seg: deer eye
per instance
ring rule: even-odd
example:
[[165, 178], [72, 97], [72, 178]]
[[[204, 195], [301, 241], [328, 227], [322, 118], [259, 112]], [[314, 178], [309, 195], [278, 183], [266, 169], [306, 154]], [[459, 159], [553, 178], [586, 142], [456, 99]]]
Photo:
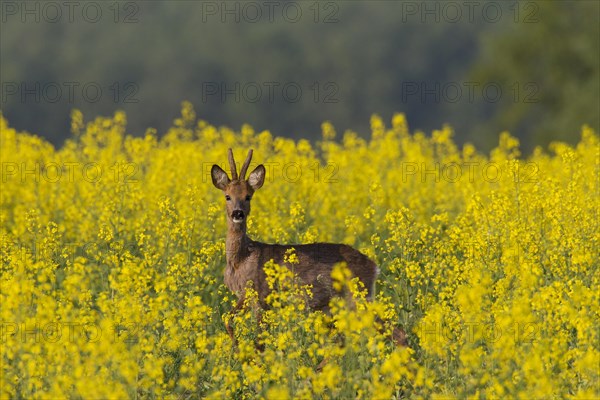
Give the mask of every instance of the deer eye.
[[231, 199], [232, 198], [228, 195], [225, 195], [226, 201], [230, 201]]
[[245, 201], [250, 201], [251, 200], [251, 196], [249, 195], [247, 195], [245, 199], [247, 200]]

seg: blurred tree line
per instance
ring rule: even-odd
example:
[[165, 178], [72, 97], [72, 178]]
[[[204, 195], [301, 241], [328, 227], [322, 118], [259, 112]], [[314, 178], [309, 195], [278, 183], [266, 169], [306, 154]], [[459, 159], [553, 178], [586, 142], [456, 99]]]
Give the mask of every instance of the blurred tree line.
[[520, 138], [526, 151], [555, 139], [576, 142], [584, 122], [599, 130], [599, 3], [595, 1], [513, 2], [452, 2], [325, 1], [225, 2], [200, 1], [82, 2], [71, 11], [60, 2], [2, 2], [0, 36], [1, 111], [12, 126], [42, 135], [57, 145], [70, 135], [70, 110], [79, 107], [87, 118], [111, 114], [119, 108], [127, 112], [130, 134], [142, 135], [149, 126], [163, 133], [178, 115], [183, 99], [193, 103], [199, 118], [236, 128], [247, 122], [259, 130], [268, 129], [277, 135], [318, 139], [322, 121], [332, 121], [339, 133], [349, 128], [367, 137], [370, 117], [375, 112], [388, 121], [395, 112], [404, 112], [412, 129], [432, 130], [447, 122], [455, 128], [458, 142], [471, 141], [486, 151], [497, 143], [498, 133], [506, 129]]

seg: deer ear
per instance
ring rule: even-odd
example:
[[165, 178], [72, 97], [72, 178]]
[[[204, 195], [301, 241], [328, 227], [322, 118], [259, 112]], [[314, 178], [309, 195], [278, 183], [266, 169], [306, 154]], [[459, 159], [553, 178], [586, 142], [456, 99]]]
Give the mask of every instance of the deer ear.
[[263, 185], [266, 173], [265, 168], [262, 164], [258, 166], [250, 173], [250, 174], [247, 180], [250, 186], [255, 190], [259, 189]]
[[216, 164], [211, 167], [211, 176], [213, 184], [217, 189], [225, 190], [226, 186], [231, 182], [226, 172], [217, 165]]

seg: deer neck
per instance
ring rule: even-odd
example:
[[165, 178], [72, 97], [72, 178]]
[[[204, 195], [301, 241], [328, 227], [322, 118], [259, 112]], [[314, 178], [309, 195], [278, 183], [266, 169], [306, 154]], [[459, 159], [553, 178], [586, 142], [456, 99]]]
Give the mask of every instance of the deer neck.
[[227, 267], [236, 270], [243, 261], [248, 255], [248, 246], [252, 240], [246, 235], [246, 224], [245, 220], [242, 224], [236, 224], [231, 221], [228, 221], [228, 228], [226, 240], [226, 249]]

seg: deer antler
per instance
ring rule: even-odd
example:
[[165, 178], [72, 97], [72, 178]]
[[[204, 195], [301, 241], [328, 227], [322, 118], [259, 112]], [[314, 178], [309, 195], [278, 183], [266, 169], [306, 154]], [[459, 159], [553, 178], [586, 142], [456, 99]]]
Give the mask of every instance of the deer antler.
[[237, 180], [238, 178], [235, 161], [234, 158], [233, 153], [231, 148], [229, 148], [228, 151], [228, 157], [231, 171], [232, 179], [233, 180]]
[[253, 151], [251, 148], [248, 153], [247, 157], [241, 169], [240, 174], [240, 179], [245, 179], [245, 175], [250, 164], [252, 157]]

